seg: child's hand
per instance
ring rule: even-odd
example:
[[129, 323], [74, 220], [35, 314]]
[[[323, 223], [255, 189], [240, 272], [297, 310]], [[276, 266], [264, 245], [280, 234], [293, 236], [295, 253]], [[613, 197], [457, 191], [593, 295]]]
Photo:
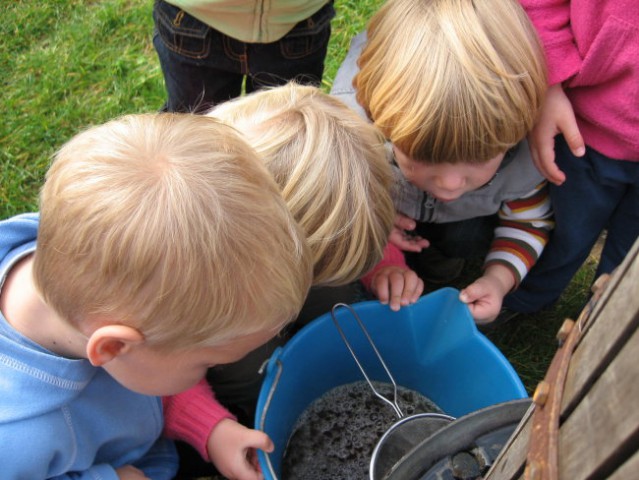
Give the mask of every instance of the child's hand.
[[511, 290], [515, 283], [512, 273], [505, 267], [501, 265], [496, 265], [488, 268], [482, 277], [481, 277], [460, 292], [460, 300], [468, 305], [471, 314], [477, 324], [486, 324], [492, 322], [498, 315], [500, 311], [504, 296]]
[[386, 266], [379, 269], [376, 273], [371, 282], [371, 291], [379, 300], [383, 304], [389, 304], [392, 311], [397, 311], [402, 307], [416, 302], [424, 291], [424, 283], [414, 271], [403, 267], [395, 266]]
[[120, 480], [150, 480], [142, 471], [135, 467], [131, 465], [126, 465], [116, 469], [116, 473]]
[[542, 174], [551, 182], [560, 186], [565, 180], [565, 175], [555, 164], [554, 138], [557, 134], [562, 133], [573, 154], [579, 157], [585, 155], [585, 144], [577, 125], [572, 106], [560, 83], [549, 87], [546, 98], [540, 112], [540, 117], [528, 138], [534, 164]]
[[210, 434], [207, 444], [207, 450], [212, 461], [218, 470], [224, 477], [235, 480], [262, 480], [263, 476], [260, 470], [256, 452], [256, 448], [269, 452], [273, 451], [274, 445], [268, 436], [263, 432], [247, 428], [235, 421], [227, 418], [219, 422]]
[[406, 233], [416, 229], [416, 223], [413, 219], [402, 214], [397, 214], [394, 222], [394, 226], [390, 234], [389, 241], [404, 251], [419, 252], [424, 248], [429, 247], [429, 241], [419, 236]]

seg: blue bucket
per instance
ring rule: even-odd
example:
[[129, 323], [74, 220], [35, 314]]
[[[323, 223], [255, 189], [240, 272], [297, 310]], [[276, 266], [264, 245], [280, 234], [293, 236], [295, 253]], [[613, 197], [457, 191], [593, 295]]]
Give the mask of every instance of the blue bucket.
[[[371, 338], [398, 384], [417, 391], [434, 401], [446, 414], [457, 417], [494, 404], [527, 397], [526, 391], [516, 372], [498, 349], [478, 331], [466, 305], [458, 299], [458, 289], [445, 288], [424, 296], [415, 304], [396, 312], [374, 300], [352, 305], [364, 324]], [[284, 347], [276, 350], [269, 361], [257, 405], [256, 428], [266, 432], [276, 445], [271, 455], [258, 450], [259, 461], [266, 480], [278, 480], [280, 473], [284, 451], [297, 419], [313, 401], [337, 386], [362, 380], [363, 376], [343, 341], [328, 312], [300, 330]], [[336, 316], [346, 336], [371, 379], [387, 382], [388, 378], [356, 320], [347, 309], [337, 309]]]

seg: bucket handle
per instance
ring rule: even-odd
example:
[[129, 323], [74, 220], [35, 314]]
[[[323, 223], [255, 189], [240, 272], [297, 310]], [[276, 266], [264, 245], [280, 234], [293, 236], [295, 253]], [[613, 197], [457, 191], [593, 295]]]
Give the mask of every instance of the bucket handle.
[[[263, 409], [260, 418], [260, 429], [265, 432], [265, 425], [266, 417], [268, 410], [281, 376], [283, 370], [283, 366], [281, 361], [278, 358], [275, 362], [275, 365], [277, 368], [273, 382], [270, 389]], [[263, 452], [263, 455], [272, 479], [277, 479], [277, 475], [276, 475], [270, 458], [270, 454], [266, 452]]]
[[[375, 395], [393, 408], [399, 419], [405, 416], [402, 412], [398, 404], [398, 390], [397, 385], [393, 377], [360, 318], [352, 306], [344, 303], [338, 303], [333, 306], [331, 313], [332, 319], [339, 333], [364, 377]], [[393, 401], [381, 394], [374, 386], [356, 355], [343, 330], [337, 320], [335, 312], [338, 307], [343, 307], [347, 308], [357, 321], [360, 327], [393, 385]]]

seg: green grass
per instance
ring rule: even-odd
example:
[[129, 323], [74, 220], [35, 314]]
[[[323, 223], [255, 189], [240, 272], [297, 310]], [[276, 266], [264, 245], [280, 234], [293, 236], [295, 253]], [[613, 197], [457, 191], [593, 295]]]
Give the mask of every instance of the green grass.
[[590, 286], [592, 282], [598, 259], [597, 255], [593, 253], [584, 266], [577, 274], [558, 302], [553, 308], [533, 314], [523, 315], [493, 332], [487, 333], [487, 337], [504, 353], [519, 375], [530, 394], [544, 376], [558, 346], [555, 335], [566, 318], [576, 319], [587, 301]]
[[3, 6], [3, 20], [0, 30], [2, 41], [0, 61], [3, 88], [2, 107], [5, 114], [0, 130], [0, 167], [1, 171], [0, 218], [36, 208], [37, 192], [53, 152], [78, 131], [86, 126], [100, 123], [119, 114], [156, 110], [162, 105], [164, 93], [161, 72], [151, 44], [152, 28], [151, 1], [103, 1], [58, 0], [40, 2], [12, 1]]
[[[3, 88], [1, 104], [4, 117], [0, 129], [0, 219], [36, 208], [38, 189], [42, 181], [52, 154], [80, 129], [103, 122], [121, 114], [153, 111], [161, 108], [165, 99], [163, 77], [153, 45], [152, 0], [139, 1], [131, 0], [47, 0], [40, 2], [13, 0], [2, 5], [3, 21], [0, 27], [0, 72]], [[323, 87], [329, 91], [332, 79], [347, 50], [351, 37], [363, 28], [367, 19], [382, 0], [346, 1], [338, 2]]]
[[[124, 0], [44, 0], [39, 2], [13, 0], [2, 5], [3, 21], [0, 25], [0, 72], [3, 88], [1, 104], [4, 117], [0, 125], [0, 218], [37, 209], [37, 195], [52, 153], [79, 130], [122, 114], [155, 111], [162, 106], [165, 96], [162, 74], [152, 43], [152, 1]], [[543, 376], [556, 349], [554, 336], [564, 317], [576, 317], [585, 301], [596, 259], [594, 256], [579, 273], [554, 310], [527, 317], [488, 335], [512, 362], [530, 392]], [[383, 1], [379, 0], [338, 0], [323, 87], [328, 90], [339, 65], [347, 51], [351, 37], [363, 29], [367, 20]]]

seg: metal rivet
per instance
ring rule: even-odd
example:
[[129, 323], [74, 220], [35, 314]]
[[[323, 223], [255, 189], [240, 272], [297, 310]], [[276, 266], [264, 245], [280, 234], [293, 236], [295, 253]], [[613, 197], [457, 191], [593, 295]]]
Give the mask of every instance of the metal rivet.
[[545, 404], [548, 398], [550, 390], [550, 384], [545, 381], [541, 381], [537, 386], [533, 395], [533, 402], [537, 405], [541, 407]]
[[575, 323], [572, 319], [565, 319], [558, 332], [556, 337], [561, 346], [563, 344], [569, 335], [573, 328]]

